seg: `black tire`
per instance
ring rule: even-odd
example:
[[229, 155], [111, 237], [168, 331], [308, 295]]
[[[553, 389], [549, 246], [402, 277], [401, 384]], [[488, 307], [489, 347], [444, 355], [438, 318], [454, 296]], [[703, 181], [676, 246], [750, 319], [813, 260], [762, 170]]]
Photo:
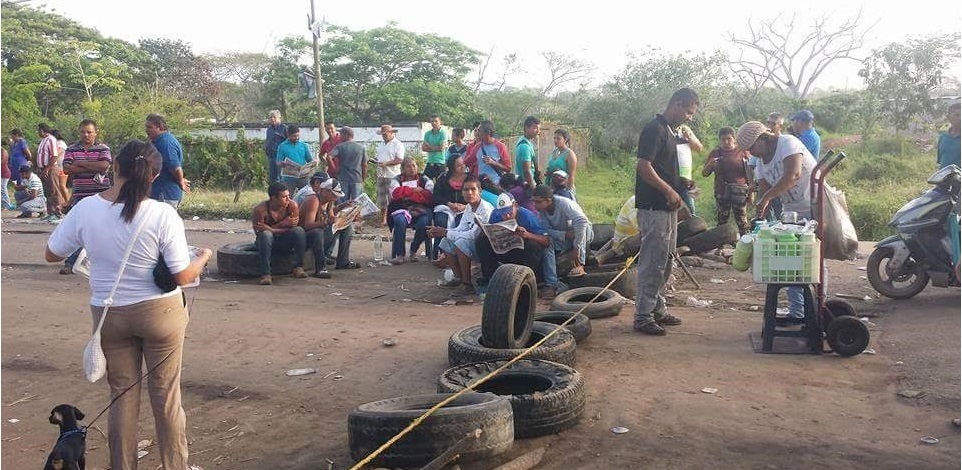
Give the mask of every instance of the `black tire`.
[[[479, 386], [476, 390], [499, 395], [509, 399], [513, 412], [515, 437], [520, 438], [534, 437], [557, 433], [574, 426], [578, 421], [585, 408], [586, 398], [583, 376], [573, 368], [547, 361], [523, 359], [513, 364]], [[458, 366], [446, 371], [440, 376], [438, 388], [439, 392], [457, 392], [504, 365], [507, 361], [489, 361]]]
[[845, 316], [857, 317], [855, 309], [849, 303], [839, 299], [830, 299], [825, 301], [825, 306], [826, 312], [822, 319], [823, 323], [823, 331], [827, 333], [828, 327], [834, 319]]
[[534, 320], [538, 322], [550, 323], [556, 325], [560, 325], [575, 315], [575, 319], [568, 323], [565, 327], [573, 336], [576, 342], [580, 343], [590, 335], [592, 330], [590, 319], [583, 314], [578, 314], [574, 312], [558, 311], [548, 311], [535, 314]]
[[[239, 277], [260, 277], [260, 272], [257, 248], [252, 241], [246, 243], [236, 243], [228, 244], [218, 248], [216, 262], [219, 273], [226, 276]], [[271, 268], [272, 274], [279, 275], [290, 274], [293, 269], [293, 256], [289, 254], [273, 254], [271, 262]], [[314, 266], [312, 253], [307, 249], [304, 256], [302, 267], [307, 271], [312, 270]]]
[[[578, 277], [566, 277], [567, 284], [572, 288], [589, 287], [605, 287], [619, 274], [624, 265], [623, 261], [622, 263], [609, 263], [604, 265], [585, 267], [586, 275]], [[637, 268], [633, 265], [611, 285], [610, 289], [615, 291], [624, 297], [634, 299], [637, 289]]]
[[614, 224], [607, 223], [605, 224], [592, 224], [593, 237], [589, 247], [592, 250], [598, 250], [614, 237], [615, 232], [615, 228]]
[[[450, 366], [493, 360], [508, 360], [517, 356], [524, 350], [543, 338], [556, 329], [557, 325], [547, 323], [535, 322], [529, 342], [523, 349], [496, 349], [487, 347], [483, 342], [480, 325], [465, 328], [457, 332], [450, 337], [448, 347], [448, 357]], [[546, 360], [566, 365], [573, 365], [575, 361], [576, 342], [572, 334], [562, 329], [525, 358]]]
[[677, 226], [677, 240], [679, 243], [684, 240], [691, 237], [691, 236], [699, 234], [708, 230], [708, 225], [706, 221], [700, 217], [696, 216], [692, 216], [679, 222]]
[[529, 267], [515, 264], [503, 264], [496, 269], [488, 284], [486, 296], [483, 303], [481, 327], [485, 344], [492, 348], [509, 349], [523, 348], [530, 338], [536, 310], [538, 297], [537, 284], [534, 272]]
[[[479, 428], [483, 431], [478, 440], [468, 445], [460, 454], [462, 461], [489, 459], [512, 448], [514, 436], [512, 408], [508, 400], [493, 394], [467, 393], [437, 411], [372, 461], [376, 465], [391, 467], [421, 467], [445, 451], [472, 431]], [[449, 394], [398, 397], [360, 405], [350, 413], [348, 418], [349, 446], [352, 458], [359, 460], [367, 456], [402, 430], [425, 411], [450, 396]]]
[[[580, 311], [588, 317], [592, 319], [609, 317], [619, 315], [625, 299], [615, 291], [598, 287], [582, 287], [564, 291], [556, 296], [551, 305], [552, 310], [559, 311], [571, 311], [576, 312]], [[584, 305], [592, 300], [600, 291], [601, 293], [597, 300], [589, 305]]]
[[870, 337], [870, 333], [866, 325], [857, 318], [853, 316], [841, 316], [834, 319], [829, 323], [826, 336], [826, 340], [833, 351], [837, 354], [844, 357], [848, 357], [857, 355], [863, 352], [868, 345]]
[[683, 239], [679, 237], [678, 246], [686, 246], [690, 248], [692, 254], [698, 253], [702, 253], [719, 248], [726, 244], [733, 245], [737, 242], [738, 236], [738, 230], [731, 224], [720, 225], [704, 232]]
[[894, 249], [887, 247], [879, 247], [872, 252], [867, 262], [867, 278], [874, 289], [884, 296], [895, 299], [905, 299], [913, 297], [926, 288], [929, 278], [922, 265], [911, 258], [905, 261], [907, 268], [900, 273], [891, 273], [887, 266], [889, 261], [894, 255]]

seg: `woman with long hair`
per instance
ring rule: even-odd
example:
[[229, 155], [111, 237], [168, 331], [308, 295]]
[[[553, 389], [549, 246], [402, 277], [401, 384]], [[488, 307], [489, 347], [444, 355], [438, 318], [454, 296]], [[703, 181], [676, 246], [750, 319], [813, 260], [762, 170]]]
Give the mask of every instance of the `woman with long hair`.
[[[434, 189], [434, 198], [433, 225], [446, 228], [457, 224], [456, 217], [464, 210], [466, 202], [461, 192], [462, 185], [468, 174], [462, 156], [454, 154], [446, 159], [446, 172], [438, 177]], [[431, 260], [436, 260], [438, 256], [440, 237], [434, 240], [433, 252], [431, 256]]]
[[578, 160], [574, 150], [570, 148], [571, 137], [569, 132], [564, 129], [557, 129], [554, 133], [554, 141], [555, 149], [552, 150], [547, 163], [546, 175], [552, 175], [555, 171], [560, 170], [564, 171], [568, 176], [564, 186], [576, 197], [575, 180], [577, 170]]
[[[167, 470], [189, 470], [188, 456], [185, 412], [181, 403], [181, 364], [188, 314], [180, 287], [197, 279], [212, 253], [210, 249], [201, 249], [195, 258], [191, 259], [182, 220], [171, 206], [148, 198], [152, 182], [162, 169], [162, 157], [151, 143], [134, 140], [124, 146], [114, 161], [114, 185], [109, 189], [79, 201], [57, 227], [48, 240], [45, 256], [47, 262], [59, 262], [79, 248], [84, 248], [90, 260], [90, 303], [94, 325], [98, 324], [107, 305], [109, 309], [101, 331], [101, 344], [107, 363], [107, 378], [113, 402], [109, 415], [110, 468], [117, 470], [135, 469], [137, 465], [138, 420], [140, 408], [143, 362], [148, 369], [147, 387], [155, 423], [156, 439], [163, 467]], [[166, 292], [155, 283], [154, 270], [162, 259], [177, 286]], [[125, 264], [123, 259], [129, 246], [130, 252]], [[119, 283], [111, 294], [119, 275]]]

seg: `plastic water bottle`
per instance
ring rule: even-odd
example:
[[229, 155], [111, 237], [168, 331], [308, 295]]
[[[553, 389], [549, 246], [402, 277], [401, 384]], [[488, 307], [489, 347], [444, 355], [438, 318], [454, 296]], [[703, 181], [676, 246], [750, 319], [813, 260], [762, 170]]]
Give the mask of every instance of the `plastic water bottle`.
[[379, 262], [383, 261], [383, 241], [381, 235], [376, 235], [374, 242], [374, 253], [373, 258], [375, 262]]
[[739, 240], [736, 245], [735, 251], [732, 258], [732, 266], [739, 271], [747, 271], [751, 266], [751, 262], [754, 238], [751, 234], [744, 234]]

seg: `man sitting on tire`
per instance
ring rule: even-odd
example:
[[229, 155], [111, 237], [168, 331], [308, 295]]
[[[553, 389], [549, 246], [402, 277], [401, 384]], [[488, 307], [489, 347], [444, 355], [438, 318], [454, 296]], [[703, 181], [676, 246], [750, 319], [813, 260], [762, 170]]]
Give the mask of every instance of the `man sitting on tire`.
[[427, 234], [431, 237], [441, 237], [439, 247], [447, 256], [440, 263], [441, 267], [450, 267], [454, 274], [454, 280], [441, 284], [445, 287], [460, 287], [469, 295], [474, 295], [474, 289], [471, 277], [471, 262], [480, 260], [475, 252], [475, 243], [479, 230], [476, 224], [475, 215], [484, 223], [488, 222], [490, 215], [494, 208], [490, 203], [481, 199], [481, 184], [476, 176], [468, 174], [462, 184], [461, 192], [466, 203], [459, 224], [452, 229], [436, 226], [428, 227]]
[[[551, 240], [535, 213], [519, 206], [509, 193], [502, 193], [497, 200], [497, 207], [491, 214], [489, 220], [492, 224], [514, 219], [519, 224], [514, 234], [523, 240], [523, 248], [510, 250], [503, 254], [496, 254], [490, 241], [482, 231], [478, 234], [475, 245], [483, 277], [477, 281], [480, 286], [485, 286], [500, 264], [517, 264], [526, 266], [532, 269], [539, 285], [545, 282], [543, 259], [543, 251], [550, 246]], [[554, 298], [556, 288], [552, 285], [540, 291], [544, 298]]]
[[578, 203], [573, 200], [555, 195], [551, 187], [544, 185], [536, 187], [532, 199], [538, 211], [541, 224], [547, 231], [551, 239], [551, 246], [544, 252], [545, 281], [549, 287], [557, 287], [558, 277], [556, 266], [556, 252], [561, 253], [567, 252], [574, 267], [566, 274], [570, 277], [579, 277], [585, 275], [584, 265], [586, 260], [586, 250], [593, 237], [591, 223]]
[[260, 263], [260, 285], [272, 285], [271, 268], [271, 258], [273, 253], [287, 253], [294, 252], [292, 276], [296, 278], [307, 278], [302, 266], [306, 243], [304, 229], [298, 225], [299, 221], [298, 205], [291, 199], [288, 187], [285, 183], [273, 183], [268, 189], [269, 199], [255, 206], [252, 217], [252, 223], [256, 238], [255, 245], [257, 249]]
[[[306, 245], [312, 252], [314, 260], [314, 270], [313, 277], [325, 279], [332, 278], [325, 266], [327, 247], [332, 246], [335, 240], [334, 228], [336, 217], [342, 210], [357, 204], [351, 200], [336, 206], [334, 202], [345, 195], [340, 184], [336, 178], [328, 178], [326, 174], [312, 176], [309, 186], [313, 190], [313, 194], [309, 194], [304, 200], [299, 212], [300, 220], [299, 225], [305, 232]], [[349, 223], [337, 232], [338, 251], [335, 268], [340, 269], [356, 268], [360, 265], [349, 260], [350, 247], [353, 234], [353, 223]]]

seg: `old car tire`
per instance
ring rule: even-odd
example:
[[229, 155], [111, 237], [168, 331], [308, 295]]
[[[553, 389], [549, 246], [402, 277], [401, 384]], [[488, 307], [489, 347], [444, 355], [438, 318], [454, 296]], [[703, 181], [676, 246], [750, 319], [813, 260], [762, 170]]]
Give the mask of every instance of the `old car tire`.
[[704, 232], [708, 229], [708, 225], [702, 217], [692, 216], [679, 222], [677, 226], [677, 239], [680, 247], [680, 242], [694, 235]]
[[[552, 310], [581, 312], [592, 319], [615, 316], [620, 313], [624, 300], [622, 296], [613, 290], [596, 287], [582, 287], [565, 291], [556, 296], [551, 305]], [[586, 306], [599, 292], [601, 293], [597, 300]]]
[[[620, 263], [610, 263], [598, 266], [587, 266], [584, 268], [586, 273], [584, 276], [574, 277], [566, 277], [567, 283], [571, 288], [588, 287], [605, 287], [619, 274], [624, 267], [624, 262]], [[616, 291], [624, 297], [634, 299], [637, 289], [637, 267], [631, 266], [611, 285], [610, 289]]]
[[[555, 330], [557, 325], [546, 323], [534, 322], [531, 337], [528, 344], [523, 348], [515, 349], [496, 349], [487, 347], [482, 338], [480, 325], [465, 328], [455, 333], [450, 337], [448, 345], [448, 357], [450, 366], [493, 360], [508, 360], [514, 358], [523, 351]], [[573, 365], [575, 361], [576, 342], [572, 334], [562, 329], [533, 351], [525, 358], [547, 360], [567, 365]]]
[[[511, 449], [514, 437], [512, 404], [502, 397], [487, 393], [467, 393], [435, 412], [409, 433], [373, 460], [374, 465], [390, 467], [421, 467], [462, 439], [470, 432], [480, 428], [484, 432], [459, 453], [464, 461], [488, 459]], [[363, 404], [354, 409], [348, 416], [349, 445], [351, 456], [356, 460], [364, 458], [406, 427], [426, 410], [448, 398], [451, 394], [436, 394], [399, 397]]]
[[[583, 376], [573, 368], [548, 361], [522, 359], [511, 365], [475, 389], [480, 392], [492, 393], [509, 398], [513, 412], [515, 436], [521, 438], [534, 437], [558, 433], [575, 425], [584, 411], [586, 400]], [[454, 367], [441, 374], [438, 388], [440, 392], [458, 392], [504, 365], [507, 361], [488, 361]]]
[[857, 355], [863, 352], [868, 345], [870, 337], [870, 333], [867, 326], [856, 317], [852, 316], [841, 316], [832, 320], [827, 327], [826, 340], [833, 351], [840, 356], [847, 357]]
[[614, 224], [608, 223], [603, 224], [592, 224], [593, 238], [589, 245], [590, 250], [598, 250], [614, 237], [615, 232], [615, 228]]
[[[253, 242], [231, 243], [218, 248], [216, 262], [219, 273], [226, 276], [241, 277], [256, 277], [261, 276], [257, 250]], [[276, 254], [272, 256], [271, 267], [272, 274], [279, 275], [290, 274], [293, 269], [293, 254]], [[302, 267], [306, 271], [312, 270], [314, 266], [312, 253], [307, 249], [304, 256]]]
[[515, 264], [503, 264], [496, 269], [487, 286], [487, 294], [483, 302], [482, 317], [482, 336], [489, 347], [496, 348], [523, 348], [530, 338], [538, 298], [537, 285], [534, 272], [529, 267]]
[[548, 311], [535, 314], [534, 320], [538, 322], [550, 323], [556, 325], [560, 325], [573, 316], [576, 317], [564, 327], [573, 335], [576, 342], [580, 343], [590, 335], [592, 330], [590, 320], [587, 316], [573, 312], [559, 311]]
[[679, 237], [678, 246], [688, 246], [691, 254], [702, 253], [719, 248], [726, 244], [733, 245], [737, 242], [738, 236], [738, 230], [732, 224], [726, 224], [689, 237], [685, 239]]

